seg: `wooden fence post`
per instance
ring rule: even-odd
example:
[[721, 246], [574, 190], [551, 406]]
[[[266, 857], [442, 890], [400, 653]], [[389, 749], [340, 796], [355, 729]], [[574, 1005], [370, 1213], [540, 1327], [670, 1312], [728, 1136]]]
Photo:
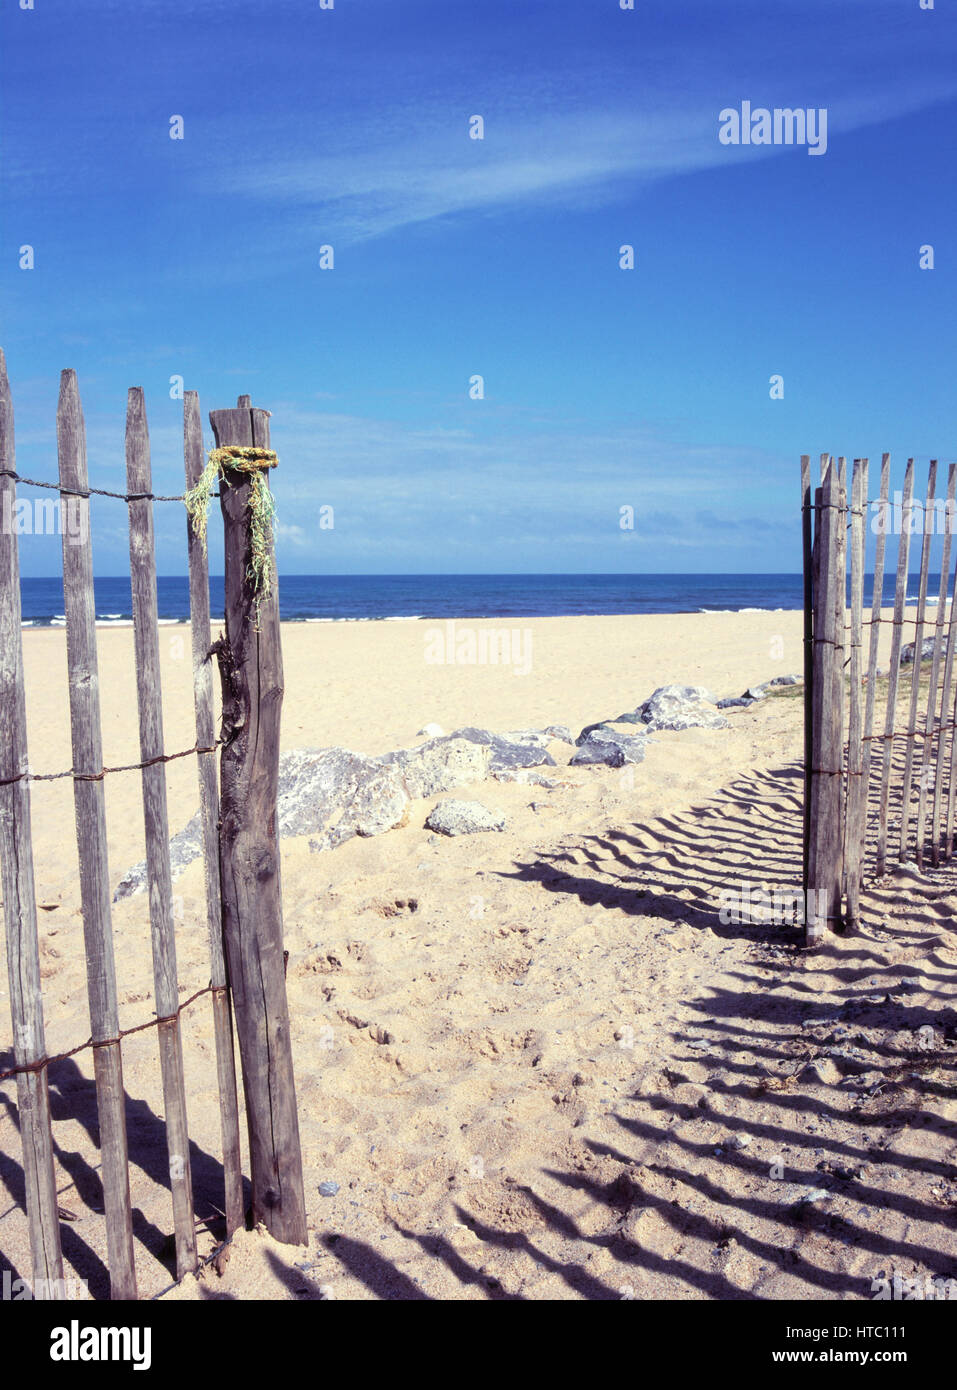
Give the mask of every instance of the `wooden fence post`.
[[[809, 891], [813, 891], [826, 929], [841, 926], [842, 840], [841, 818], [843, 762], [842, 713], [843, 699], [834, 700], [839, 678], [837, 615], [838, 584], [843, 597], [844, 573], [838, 566], [840, 555], [838, 528], [844, 523], [840, 505], [841, 489], [833, 463], [826, 470], [823, 486], [816, 491], [813, 701], [813, 735], [810, 810], [810, 836], [808, 865]], [[816, 922], [808, 911], [805, 942], [810, 947], [821, 943]]]
[[896, 711], [904, 614], [909, 573], [909, 546], [912, 509], [914, 460], [909, 458], [906, 465], [902, 501], [902, 530], [899, 538], [894, 610], [885, 715], [885, 730], [882, 748], [882, 770], [878, 816], [878, 833], [876, 855], [876, 873], [880, 878], [886, 871], [886, 865], [890, 787], [894, 750]]
[[[953, 770], [949, 775], [947, 799], [943, 801], [945, 775], [957, 749], [957, 729], [953, 726], [957, 714], [951, 708], [951, 690], [957, 641], [957, 564], [955, 564], [952, 584], [948, 632], [941, 699], [940, 730], [932, 807], [933, 861], [934, 866], [940, 865], [942, 853], [949, 858], [946, 825], [950, 823], [953, 805]], [[952, 535], [956, 514], [952, 512], [947, 519], [948, 535]]]
[[937, 461], [931, 459], [926, 500], [922, 513], [924, 532], [922, 544], [914, 650], [914, 660], [911, 681], [911, 696], [905, 740], [905, 759], [903, 777], [900, 834], [898, 856], [900, 862], [905, 862], [908, 850], [918, 709], [922, 662], [921, 658], [926, 611], [931, 534], [927, 528], [928, 513], [932, 511], [935, 498]]
[[[937, 865], [939, 858], [936, 821], [938, 806], [937, 781], [931, 770], [934, 738], [938, 727], [936, 716], [941, 657], [945, 644], [945, 625], [952, 535], [951, 522], [957, 499], [957, 463], [949, 466], [947, 494], [945, 505], [945, 529], [940, 568], [933, 653], [921, 753], [917, 823], [917, 862], [920, 869], [924, 868], [925, 824], [927, 793], [932, 789], [931, 812], [931, 835], [933, 862]], [[939, 743], [945, 739], [944, 723], [947, 698], [944, 694], [939, 723]]]
[[[280, 717], [283, 687], [277, 584], [258, 608], [248, 570], [250, 556], [248, 507], [252, 475], [234, 471], [222, 480], [220, 495], [225, 537], [225, 638], [218, 650], [223, 688], [223, 749], [221, 762], [220, 859], [225, 946], [240, 1048], [249, 1133], [253, 1221], [262, 1222], [276, 1239], [289, 1244], [305, 1244], [307, 1233], [300, 1142], [285, 978], [277, 810]], [[269, 447], [269, 412], [250, 407], [248, 398], [241, 398], [238, 409], [210, 412], [216, 445]]]
[[880, 626], [882, 619], [883, 591], [886, 539], [890, 525], [889, 488], [890, 456], [884, 452], [882, 459], [878, 515], [880, 519], [876, 538], [867, 678], [863, 738], [862, 780], [864, 791], [865, 829], [870, 786], [870, 777], [872, 765], [873, 732], [880, 634]]
[[103, 1189], [112, 1298], [131, 1300], [137, 1298], [133, 1251], [125, 1108], [112, 931], [107, 845], [92, 556], [89, 528], [90, 510], [84, 424], [75, 371], [62, 372], [57, 417], [57, 432], [61, 496], [65, 504], [76, 508], [78, 526], [63, 531], [63, 584], [66, 621], [77, 843], [101, 1151], [103, 1158]]
[[166, 781], [164, 751], [156, 575], [149, 436], [142, 388], [129, 388], [126, 430], [126, 448], [131, 578], [142, 785], [154, 983], [174, 1225], [177, 1278], [196, 1270], [197, 1256], [181, 1034], [178, 1010], [178, 979], [174, 931]]
[[803, 696], [804, 712], [804, 794], [802, 879], [806, 908], [808, 884], [808, 860], [810, 836], [810, 793], [813, 744], [812, 720], [813, 716], [812, 696], [813, 686], [813, 594], [812, 571], [813, 545], [813, 513], [810, 480], [810, 455], [801, 455], [802, 536], [803, 564], [803, 664], [804, 686]]
[[855, 459], [853, 465], [851, 500], [851, 611], [849, 640], [850, 652], [850, 705], [848, 738], [845, 861], [848, 929], [853, 931], [859, 927], [863, 846], [866, 821], [866, 786], [863, 775], [863, 728], [862, 689], [863, 583], [866, 547], [864, 516], [867, 488], [867, 459]]
[[[232, 1017], [224, 957], [218, 833], [219, 798], [215, 750], [197, 755], [204, 860], [214, 1028], [224, 1168], [226, 1236], [230, 1237], [243, 1223], [242, 1175]], [[211, 660], [210, 602], [207, 557], [200, 537], [187, 519], [190, 590], [190, 616], [197, 747], [215, 749], [215, 728]], [[184, 457], [187, 489], [195, 487], [203, 471], [204, 461], [198, 392], [186, 391], [184, 399]]]
[[[0, 865], [2, 869], [3, 910], [15, 1065], [34, 1069], [17, 1074], [18, 1105], [35, 1298], [60, 1298], [64, 1291], [50, 1112], [41, 985], [33, 861], [23, 665], [18, 547], [15, 514], [16, 485], [13, 477], [0, 475], [0, 767]], [[14, 418], [4, 355], [0, 348], [0, 470], [15, 472]]]

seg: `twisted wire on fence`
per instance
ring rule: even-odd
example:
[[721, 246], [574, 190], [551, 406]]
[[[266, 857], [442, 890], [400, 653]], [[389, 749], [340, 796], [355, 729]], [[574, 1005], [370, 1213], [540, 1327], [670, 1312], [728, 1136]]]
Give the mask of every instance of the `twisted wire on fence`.
[[97, 1048], [110, 1046], [129, 1036], [173, 1021], [179, 1017], [183, 1011], [198, 999], [223, 987], [217, 987], [210, 984], [196, 992], [180, 1004], [172, 1014], [155, 1018], [129, 1028], [118, 1030], [116, 1036], [108, 1039], [95, 1040], [91, 1037], [85, 1042], [67, 1051], [29, 1063], [18, 1065], [0, 1072], [0, 1083], [21, 1074], [40, 1072], [51, 1065], [68, 1059], [82, 1052]]
[[[11, 785], [20, 781], [50, 781], [69, 778], [80, 781], [98, 781], [108, 774], [140, 770], [150, 766], [170, 762], [185, 757], [215, 752], [224, 741], [219, 737], [212, 746], [197, 746], [177, 753], [160, 755], [143, 761], [116, 767], [103, 767], [99, 773], [78, 773], [72, 769], [63, 772], [42, 774], [24, 770], [12, 778], [0, 779], [0, 786]], [[185, 494], [173, 495], [163, 495], [150, 492], [123, 493], [91, 487], [85, 490], [74, 490], [52, 482], [27, 478], [10, 469], [0, 469], [0, 477], [6, 477], [24, 485], [57, 491], [65, 495], [86, 498], [94, 495], [110, 497], [128, 503], [141, 500], [148, 500], [160, 502], [182, 502], [186, 500]], [[210, 496], [220, 495], [214, 492]]]
[[97, 773], [79, 773], [71, 769], [63, 772], [40, 774], [25, 770], [10, 778], [0, 779], [0, 786], [11, 785], [21, 781], [33, 782], [58, 780], [68, 778], [78, 781], [99, 781], [109, 774], [140, 770], [154, 765], [168, 763], [181, 758], [212, 753], [227, 741], [220, 737], [211, 746], [196, 746], [192, 748], [174, 753], [158, 755], [140, 762], [114, 767], [104, 767]]
[[[128, 503], [132, 501], [147, 500], [166, 502], [185, 502], [185, 494], [174, 495], [161, 495], [150, 492], [122, 493], [98, 488], [90, 487], [85, 490], [76, 490], [65, 487], [58, 483], [29, 479], [10, 469], [0, 469], [0, 477], [7, 477], [24, 485], [57, 491], [65, 495], [86, 498], [94, 495], [114, 498]], [[214, 497], [219, 493], [213, 493]]]

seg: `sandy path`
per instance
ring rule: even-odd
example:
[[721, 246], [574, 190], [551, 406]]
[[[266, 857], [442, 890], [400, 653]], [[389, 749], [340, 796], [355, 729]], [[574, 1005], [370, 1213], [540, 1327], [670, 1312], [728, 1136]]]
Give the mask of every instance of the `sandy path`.
[[[794, 951], [782, 929], [720, 922], [721, 888], [798, 881], [800, 701], [782, 697], [734, 715], [732, 730], [660, 735], [637, 769], [569, 768], [554, 791], [488, 782], [464, 792], [507, 813], [505, 833], [441, 842], [422, 828], [423, 802], [402, 830], [315, 856], [304, 841], [283, 842], [291, 1003], [311, 1233], [307, 1251], [286, 1251], [255, 1232], [239, 1237], [224, 1275], [189, 1281], [169, 1297], [308, 1298], [867, 1298], [880, 1271], [956, 1277], [953, 1078], [956, 992], [949, 874], [870, 891], [864, 935], [810, 958]], [[489, 667], [426, 667], [415, 623], [286, 628], [287, 747], [339, 742], [370, 753], [409, 743], [425, 720], [505, 729], [560, 721], [576, 726], [632, 707], [665, 680], [710, 684], [720, 695], [800, 665], [798, 615], [767, 614], [675, 619], [536, 620], [533, 670], [527, 678]], [[88, 1035], [69, 793], [57, 783], [37, 805], [38, 862], [50, 1048], [70, 1046]], [[50, 1069], [63, 1204], [77, 1217], [62, 1227], [70, 1265], [103, 1296], [103, 1234], [88, 1053]], [[141, 1290], [152, 1294], [169, 1283], [169, 1216], [156, 1044], [147, 1031], [124, 1050]], [[193, 1163], [204, 1250], [213, 1247], [222, 1182], [208, 1008], [202, 1000], [184, 1016]], [[28, 1272], [13, 1084], [0, 1088], [0, 1266]], [[32, 707], [48, 740], [31, 737], [35, 764], [58, 765], [66, 753], [56, 634], [32, 633], [27, 645]], [[124, 1024], [150, 1017], [149, 938], [141, 898], [118, 905], [114, 918]], [[135, 713], [122, 675], [130, 634], [108, 631], [102, 640], [107, 759], [135, 756]], [[178, 880], [180, 975], [185, 995], [208, 980], [199, 868]], [[111, 857], [118, 874], [142, 854], [137, 778], [120, 795], [109, 786]], [[164, 664], [168, 743], [189, 743], [187, 663], [170, 648]], [[193, 769], [172, 766], [173, 826], [194, 809]], [[821, 1081], [804, 1072], [816, 1057], [837, 1059]], [[781, 636], [786, 658], [769, 662], [770, 642]]]

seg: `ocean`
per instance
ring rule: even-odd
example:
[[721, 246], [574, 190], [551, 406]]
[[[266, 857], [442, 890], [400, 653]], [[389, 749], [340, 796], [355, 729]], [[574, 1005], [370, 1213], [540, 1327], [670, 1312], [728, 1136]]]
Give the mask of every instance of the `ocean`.
[[[769, 611], [795, 610], [803, 607], [803, 580], [800, 574], [547, 575], [281, 576], [279, 587], [281, 619], [310, 622], [469, 618], [526, 618], [547, 616]], [[21, 579], [23, 625], [27, 626], [64, 626], [63, 585], [58, 577]], [[103, 626], [129, 626], [133, 618], [129, 577], [101, 577], [95, 580], [96, 621]], [[177, 576], [157, 579], [160, 621], [170, 624], [188, 621], [188, 580]], [[214, 575], [211, 579], [211, 600], [214, 619], [223, 612], [223, 579]], [[884, 603], [893, 603], [894, 575], [887, 575], [884, 586]], [[912, 575], [907, 600], [916, 603], [917, 577]], [[936, 595], [940, 578], [932, 575], [928, 593]], [[866, 586], [865, 603], [870, 604], [870, 588]]]

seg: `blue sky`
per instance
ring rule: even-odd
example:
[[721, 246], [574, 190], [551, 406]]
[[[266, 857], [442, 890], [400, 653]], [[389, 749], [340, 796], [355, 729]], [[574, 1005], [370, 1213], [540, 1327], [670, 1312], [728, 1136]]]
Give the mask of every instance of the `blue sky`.
[[[313, 0], [36, 0], [33, 11], [4, 0], [0, 15], [0, 342], [6, 350], [17, 415], [19, 469], [32, 476], [55, 477], [55, 404], [61, 367], [77, 368], [87, 419], [92, 482], [121, 488], [126, 387], [146, 388], [157, 489], [181, 490], [181, 403], [168, 395], [174, 374], [199, 391], [204, 414], [246, 392], [273, 412], [280, 573], [793, 571], [799, 569], [798, 458], [802, 451], [894, 456], [896, 485], [907, 455], [955, 457], [954, 169], [957, 164], [957, 19], [946, 0], [924, 11], [917, 0], [638, 0], [632, 13], [613, 0], [336, 0], [332, 11]], [[828, 149], [721, 145], [718, 113], [747, 100], [755, 107], [827, 108]], [[94, 509], [96, 572], [127, 569], [126, 509], [102, 501]], [[184, 570], [183, 517], [172, 504], [157, 511], [160, 572]], [[24, 574], [57, 572], [58, 538], [21, 538]], [[636, 269], [619, 269], [618, 248], [634, 245]], [[919, 247], [934, 246], [935, 269], [919, 270]], [[619, 529], [620, 507], [635, 507], [635, 531]], [[484, 116], [485, 140], [469, 139], [469, 117]], [[20, 246], [35, 247], [35, 269], [19, 269]], [[468, 398], [472, 375], [485, 377], [485, 400]], [[321, 505], [334, 507], [335, 529], [319, 531]], [[320, 246], [334, 246], [335, 269], [319, 269]], [[185, 139], [169, 139], [171, 116], [183, 116]], [[773, 374], [784, 377], [784, 399], [769, 398]]]

